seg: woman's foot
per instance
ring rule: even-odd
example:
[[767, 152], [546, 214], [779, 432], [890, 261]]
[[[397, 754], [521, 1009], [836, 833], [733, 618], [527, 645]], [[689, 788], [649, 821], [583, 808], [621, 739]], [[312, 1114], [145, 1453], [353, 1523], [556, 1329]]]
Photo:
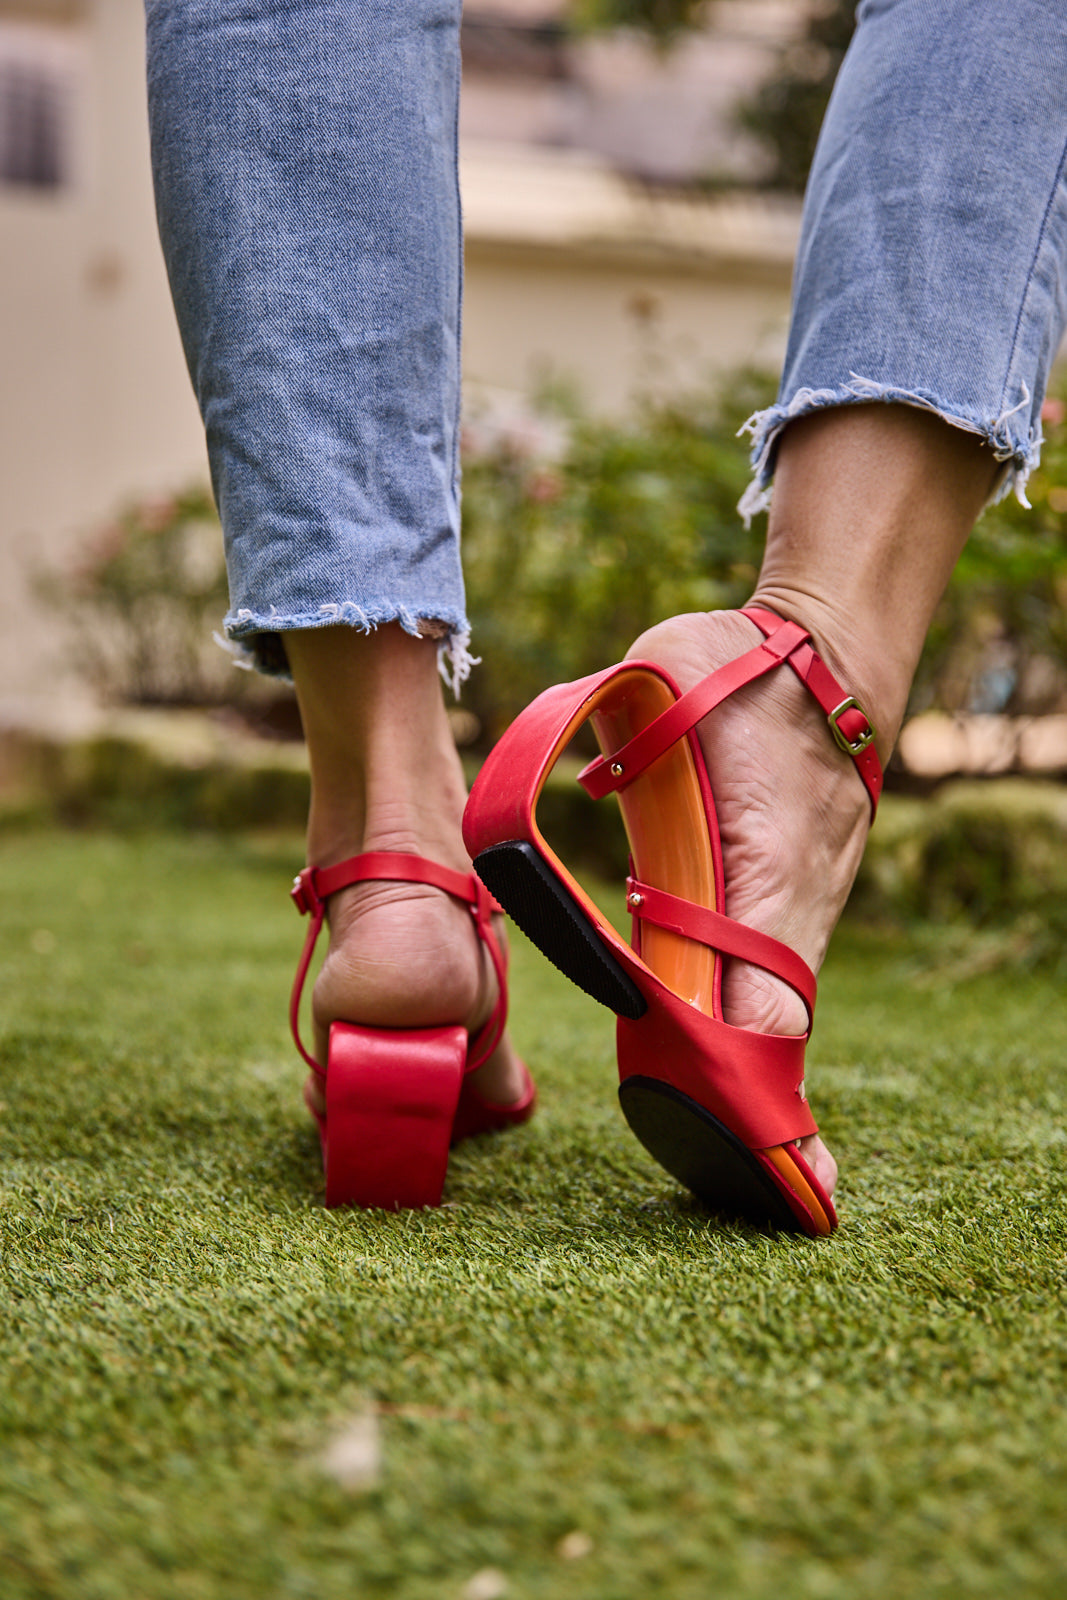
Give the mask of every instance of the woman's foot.
[[[992, 489], [999, 466], [980, 437], [952, 427], [930, 412], [899, 405], [870, 404], [831, 408], [790, 423], [779, 441], [774, 493], [759, 584], [752, 601], [808, 629], [827, 666], [872, 719], [883, 765], [894, 743], [930, 620], [970, 528]], [[851, 762], [833, 742], [820, 708], [787, 666], [728, 698], [698, 728], [722, 830], [728, 914], [788, 944], [817, 972], [859, 865], [870, 821], [868, 796]], [[713, 670], [759, 643], [758, 629], [735, 612], [677, 617], [646, 632], [629, 653], [662, 663], [685, 691]], [[757, 1031], [804, 1032], [804, 1008], [792, 990], [756, 967], [728, 962], [723, 998], [726, 1020]], [[837, 1164], [814, 1135], [800, 1146], [827, 1191], [833, 1189]]]
[[[781, 667], [731, 696], [699, 725], [698, 731], [714, 797], [723, 850], [727, 915], [789, 945], [817, 974], [859, 865], [870, 822], [869, 797], [852, 764], [834, 742], [818, 705], [788, 667]], [[762, 641], [758, 628], [737, 612], [684, 614], [654, 627], [637, 640], [628, 655], [662, 664], [685, 692], [724, 663], [740, 656]], [[754, 965], [731, 959], [723, 976], [723, 1009], [728, 1023], [761, 1032], [801, 1035], [808, 1025], [804, 1004], [789, 986]], [[814, 1134], [800, 1142], [801, 1151], [828, 1193], [834, 1191], [837, 1164], [820, 1138]], [[862, 685], [853, 683], [848, 668], [816, 639], [816, 647], [843, 684], [865, 705]]]
[[[418, 884], [377, 881], [359, 884], [335, 894], [328, 903], [329, 946], [312, 995], [314, 1055], [325, 1066], [330, 1024], [337, 1020], [382, 1027], [413, 1028], [460, 1024], [473, 1036], [489, 1020], [497, 1000], [498, 981], [487, 949], [480, 939], [470, 910], [440, 890]], [[471, 1084], [485, 1100], [498, 1106], [519, 1102], [528, 1087], [525, 1072], [506, 1032], [487, 1062], [470, 1076]], [[468, 873], [471, 869], [461, 847], [459, 855], [417, 846], [407, 835], [404, 841], [375, 839], [361, 848], [427, 855], [440, 863]], [[326, 1111], [322, 1077], [310, 1072], [303, 1093], [309, 1109], [321, 1116]], [[504, 945], [503, 918], [495, 918], [495, 933]]]
[[[473, 871], [462, 842], [461, 821], [466, 795], [464, 777], [442, 701], [434, 639], [413, 637], [392, 623], [365, 635], [348, 626], [293, 632], [286, 641], [308, 744], [312, 778], [307, 860], [314, 866], [329, 866], [366, 851], [392, 851], [423, 856], [446, 868], [466, 874]], [[325, 1067], [330, 1024], [337, 1020], [374, 1027], [412, 1028], [459, 1024], [474, 1034], [493, 1013], [499, 983], [469, 909], [442, 891], [418, 884], [374, 881], [355, 885], [332, 896], [328, 905], [329, 947], [313, 991], [314, 1055]], [[489, 1060], [470, 1077], [472, 1085], [490, 1104], [513, 1105], [528, 1087], [524, 1070], [505, 1034]], [[312, 1073], [305, 1087], [305, 1101], [320, 1115], [324, 1109], [321, 1078]]]

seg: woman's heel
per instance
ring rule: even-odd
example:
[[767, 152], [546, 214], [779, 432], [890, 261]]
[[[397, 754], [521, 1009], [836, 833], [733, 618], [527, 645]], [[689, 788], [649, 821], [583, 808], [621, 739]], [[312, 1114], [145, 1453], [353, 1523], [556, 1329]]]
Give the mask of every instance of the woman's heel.
[[336, 1021], [330, 1029], [328, 1070], [325, 1077], [326, 1117], [321, 1125], [327, 1207], [349, 1205], [390, 1210], [438, 1206], [441, 1201], [451, 1138], [468, 1052], [468, 1033], [460, 1026], [408, 1030], [374, 1029]]
[[[323, 1086], [326, 1108], [322, 1115], [318, 1090], [305, 1099], [319, 1126], [326, 1177], [326, 1205], [393, 1209], [430, 1207], [440, 1205], [450, 1145], [465, 1137], [515, 1126], [531, 1117], [537, 1100], [533, 1084], [523, 1064], [523, 1094], [509, 1106], [491, 1102], [464, 1080], [488, 1062], [504, 1034], [507, 1009], [506, 957], [491, 924], [499, 908], [477, 876], [442, 867], [428, 858], [395, 852], [367, 852], [327, 867], [307, 867], [295, 880], [291, 898], [310, 923], [290, 998], [290, 1025], [298, 1051]], [[351, 885], [373, 881], [424, 884], [440, 890], [467, 906], [496, 976], [498, 995], [489, 1017], [473, 1035], [463, 1026], [450, 1025], [411, 1030], [368, 1027], [338, 1020], [331, 1024], [326, 1071], [300, 1040], [299, 1018], [301, 996], [330, 896]]]

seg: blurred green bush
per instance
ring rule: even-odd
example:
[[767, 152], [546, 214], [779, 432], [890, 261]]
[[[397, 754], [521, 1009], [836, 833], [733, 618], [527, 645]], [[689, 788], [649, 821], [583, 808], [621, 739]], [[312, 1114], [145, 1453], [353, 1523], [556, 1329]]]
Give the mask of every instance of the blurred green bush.
[[812, 0], [798, 35], [781, 44], [770, 76], [736, 109], [737, 125], [763, 142], [768, 161], [764, 187], [802, 195], [834, 82], [854, 31], [857, 0]]
[[241, 692], [246, 675], [234, 672], [232, 657], [212, 642], [227, 605], [227, 587], [220, 528], [209, 488], [197, 483], [173, 495], [132, 502], [89, 538], [70, 569], [37, 574], [37, 589], [63, 612], [70, 625], [74, 664], [105, 701], [142, 705], [211, 705], [230, 700]]
[[[719, 393], [643, 407], [629, 422], [574, 421], [565, 450], [546, 461], [523, 438], [505, 434], [466, 462], [464, 485], [464, 556], [475, 643], [484, 661], [465, 692], [465, 701], [480, 717], [488, 744], [525, 703], [548, 684], [583, 675], [620, 658], [640, 631], [668, 615], [744, 603], [754, 583], [763, 545], [763, 525], [745, 530], [735, 508], [749, 477], [746, 448], [735, 435], [742, 420], [772, 397], [770, 381], [749, 373], [734, 375]], [[981, 517], [938, 610], [916, 678], [911, 708], [1038, 715], [1067, 705], [1067, 429], [1063, 399], [1046, 401], [1043, 461], [1028, 483], [1029, 510], [1011, 495]]]
[[[1000, 967], [1050, 966], [1067, 973], [1067, 790], [1061, 785], [1016, 776], [990, 780], [956, 779], [923, 801], [892, 794], [885, 796], [847, 907], [850, 918], [878, 922], [888, 921], [944, 930], [943, 946], [935, 939], [927, 952], [931, 971], [958, 969], [958, 977]], [[968, 946], [966, 937], [977, 931], [982, 937], [977, 945]]]
[[746, 417], [773, 397], [768, 378], [741, 372], [717, 393], [643, 406], [627, 422], [571, 419], [563, 449], [547, 460], [527, 436], [504, 432], [487, 448], [465, 456], [463, 554], [475, 648], [484, 662], [464, 691], [464, 701], [481, 719], [484, 742], [491, 743], [526, 702], [550, 683], [576, 678], [618, 660], [640, 632], [668, 615], [740, 605], [752, 591], [763, 541], [761, 529], [745, 530], [735, 508], [749, 478], [747, 453], [736, 432]]
[[571, 0], [567, 9], [569, 24], [579, 31], [594, 31], [627, 28], [642, 30], [658, 41], [666, 43], [688, 28], [698, 26], [705, 0]]
[[912, 709], [1040, 714], [1067, 706], [1067, 411], [1061, 391], [1047, 400], [1042, 412], [1045, 437], [1040, 468], [1033, 472], [1026, 487], [1029, 509], [1013, 495], [988, 510], [979, 520], [960, 559], [931, 628], [913, 690]]
[[[763, 540], [762, 524], [746, 531], [735, 508], [749, 478], [746, 447], [736, 432], [746, 417], [773, 397], [769, 378], [740, 372], [714, 392], [640, 406], [628, 420], [596, 420], [557, 408], [510, 425], [468, 423], [465, 437], [463, 550], [474, 647], [483, 662], [464, 689], [463, 703], [480, 725], [479, 748], [487, 748], [522, 707], [548, 684], [579, 677], [620, 659], [638, 634], [667, 615], [743, 604], [754, 586]], [[256, 675], [234, 671], [231, 658], [211, 642], [227, 604], [220, 532], [207, 490], [196, 486], [172, 498], [131, 506], [90, 543], [70, 573], [50, 575], [48, 589], [74, 620], [78, 664], [108, 700], [139, 704], [220, 704], [256, 694]], [[912, 709], [1039, 713], [1067, 706], [1067, 430], [1063, 400], [1047, 401], [1044, 461], [1029, 481], [1030, 511], [1011, 497], [981, 518], [938, 611], [916, 680]]]

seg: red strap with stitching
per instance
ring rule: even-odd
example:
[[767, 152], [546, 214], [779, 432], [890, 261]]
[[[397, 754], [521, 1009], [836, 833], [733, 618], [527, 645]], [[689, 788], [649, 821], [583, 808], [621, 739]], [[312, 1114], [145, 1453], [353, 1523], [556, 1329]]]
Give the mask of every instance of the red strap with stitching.
[[300, 1055], [320, 1077], [324, 1070], [304, 1047], [299, 1034], [299, 1008], [304, 984], [330, 896], [359, 882], [378, 880], [413, 882], [437, 888], [468, 905], [473, 915], [481, 938], [487, 946], [498, 981], [498, 997], [492, 1013], [479, 1033], [477, 1045], [470, 1046], [465, 1070], [470, 1073], [483, 1064], [501, 1039], [506, 1024], [507, 992], [504, 958], [489, 919], [503, 910], [475, 873], [464, 874], [442, 866], [429, 859], [401, 852], [366, 852], [329, 867], [306, 867], [296, 878], [290, 895], [299, 911], [312, 917], [292, 988], [289, 1014], [291, 1031]]
[[697, 941], [726, 955], [734, 956], [757, 965], [790, 985], [803, 1001], [808, 1012], [809, 1031], [812, 1023], [817, 989], [815, 974], [791, 948], [770, 936], [735, 921], [725, 915], [630, 877], [627, 881], [627, 905], [635, 917]]
[[874, 729], [863, 710], [843, 689], [813, 648], [808, 632], [794, 622], [784, 621], [763, 608], [751, 607], [742, 611], [765, 635], [763, 642], [702, 680], [613, 754], [597, 758], [584, 769], [578, 780], [594, 799], [625, 788], [714, 708], [733, 693], [784, 663], [788, 663], [827, 715], [836, 742], [853, 761], [870, 797], [872, 821], [883, 782], [881, 765], [873, 744]]

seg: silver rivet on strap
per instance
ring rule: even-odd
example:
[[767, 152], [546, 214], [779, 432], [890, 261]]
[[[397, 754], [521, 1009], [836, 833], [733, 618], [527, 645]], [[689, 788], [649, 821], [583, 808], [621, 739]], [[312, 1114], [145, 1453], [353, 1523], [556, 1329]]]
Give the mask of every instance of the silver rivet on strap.
[[613, 761], [610, 766], [610, 772], [613, 777], [619, 777], [623, 775], [624, 769], [623, 764], [617, 761]]

